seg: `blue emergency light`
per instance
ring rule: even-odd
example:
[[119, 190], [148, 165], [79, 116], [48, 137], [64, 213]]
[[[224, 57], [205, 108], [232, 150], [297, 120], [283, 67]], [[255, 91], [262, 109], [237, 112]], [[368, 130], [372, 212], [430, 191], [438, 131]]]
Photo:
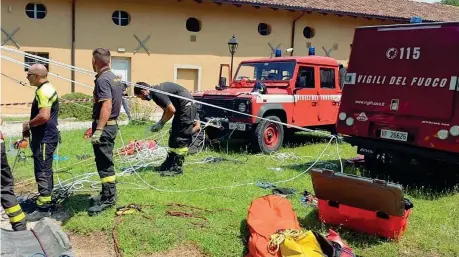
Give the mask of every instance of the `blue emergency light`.
[[276, 48], [275, 53], [275, 57], [281, 57], [282, 56], [282, 52], [280, 48]]
[[311, 47], [313, 46], [309, 47], [309, 51], [308, 54], [311, 55], [315, 55], [315, 47]]
[[422, 23], [422, 18], [418, 16], [413, 16], [412, 18], [411, 16], [410, 23]]

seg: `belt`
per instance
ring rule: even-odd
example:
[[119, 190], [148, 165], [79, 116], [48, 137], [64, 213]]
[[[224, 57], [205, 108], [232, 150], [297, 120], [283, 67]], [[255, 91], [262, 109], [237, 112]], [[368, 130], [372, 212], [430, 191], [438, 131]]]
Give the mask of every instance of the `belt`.
[[[117, 125], [117, 120], [108, 120], [106, 124], [107, 125]], [[98, 123], [99, 120], [94, 120], [95, 123]]]

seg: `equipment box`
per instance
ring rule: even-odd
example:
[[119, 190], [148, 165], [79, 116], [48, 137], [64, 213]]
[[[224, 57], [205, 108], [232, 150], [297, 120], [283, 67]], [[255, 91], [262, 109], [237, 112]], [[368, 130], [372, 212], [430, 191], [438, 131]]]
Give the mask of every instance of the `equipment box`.
[[318, 200], [319, 218], [323, 223], [335, 225], [341, 225], [349, 229], [372, 235], [393, 239], [400, 239], [407, 226], [407, 220], [411, 212], [412, 204], [404, 198], [402, 186], [382, 180], [372, 179], [341, 173], [336, 173], [330, 170], [324, 170], [312, 169], [312, 181], [315, 193]]

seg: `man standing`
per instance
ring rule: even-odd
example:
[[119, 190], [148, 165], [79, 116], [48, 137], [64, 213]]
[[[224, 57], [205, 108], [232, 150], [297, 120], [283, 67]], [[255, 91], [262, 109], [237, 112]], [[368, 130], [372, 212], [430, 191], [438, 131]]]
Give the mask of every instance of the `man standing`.
[[116, 180], [113, 159], [113, 151], [118, 128], [117, 119], [119, 115], [122, 102], [123, 86], [120, 79], [112, 72], [110, 67], [111, 55], [108, 49], [98, 48], [93, 51], [93, 57], [92, 61], [93, 69], [97, 73], [95, 81], [95, 87], [93, 92], [94, 100], [93, 110], [92, 141], [96, 165], [102, 184], [102, 190], [99, 196], [91, 198], [91, 207], [87, 210], [90, 216], [96, 215], [115, 204], [117, 199]]
[[44, 217], [50, 217], [53, 205], [51, 197], [53, 189], [53, 173], [52, 168], [53, 160], [53, 156], [59, 140], [58, 122], [59, 104], [57, 92], [51, 83], [47, 80], [48, 70], [43, 64], [34, 64], [28, 69], [27, 78], [31, 86], [37, 87], [31, 109], [30, 121], [23, 123], [23, 137], [29, 137], [31, 132], [31, 148], [34, 161], [34, 170], [36, 181], [38, 185], [38, 191], [39, 195], [36, 201], [37, 209], [27, 216], [27, 221], [37, 221]]
[[[191, 101], [176, 97], [170, 97], [162, 93], [157, 92], [137, 86], [150, 87], [146, 82], [138, 82], [134, 87], [134, 94], [142, 100], [152, 100], [164, 110], [163, 114], [161, 119], [149, 129], [153, 132], [161, 130], [166, 122], [174, 116], [172, 123], [172, 127], [169, 139], [169, 150], [167, 158], [160, 166], [155, 168], [155, 171], [160, 171], [162, 176], [173, 176], [183, 174], [183, 167], [184, 157], [188, 151], [188, 147], [192, 141], [192, 135], [196, 133], [199, 129], [199, 122], [194, 121], [197, 112], [196, 105]], [[193, 100], [191, 93], [185, 88], [175, 83], [169, 82], [165, 82], [153, 87], [154, 89]]]
[[[128, 83], [122, 82], [123, 88], [123, 93], [122, 104], [127, 116], [130, 122], [132, 118], [131, 115], [129, 108], [129, 101], [127, 91], [130, 85]], [[117, 78], [118, 78], [121, 80], [122, 80], [122, 76], [118, 75]]]
[[[0, 162], [1, 168], [1, 204], [5, 212], [9, 218], [10, 223], [14, 231], [19, 231], [26, 230], [26, 218], [20, 206], [14, 193], [13, 188], [14, 181], [10, 167], [8, 163], [6, 153], [6, 149], [4, 141], [2, 132], [0, 130], [0, 140], [1, 146], [0, 150], [1, 158]], [[0, 116], [0, 125], [2, 124], [2, 120]]]

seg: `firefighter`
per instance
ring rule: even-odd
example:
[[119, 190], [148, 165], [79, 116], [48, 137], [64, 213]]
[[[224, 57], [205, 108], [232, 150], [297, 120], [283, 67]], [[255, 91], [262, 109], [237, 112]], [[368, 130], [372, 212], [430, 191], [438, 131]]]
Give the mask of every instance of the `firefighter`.
[[93, 112], [92, 135], [91, 139], [95, 156], [96, 165], [102, 185], [101, 195], [91, 198], [91, 207], [87, 210], [90, 216], [96, 215], [106, 209], [115, 205], [117, 200], [116, 179], [113, 158], [113, 150], [118, 129], [117, 119], [119, 116], [122, 103], [122, 98], [124, 89], [120, 79], [111, 71], [110, 64], [111, 54], [108, 49], [98, 48], [92, 52], [93, 57], [92, 61], [93, 69], [97, 74], [95, 80]]
[[[6, 149], [4, 141], [2, 132], [0, 130], [0, 140], [1, 146], [0, 150], [1, 158], [0, 162], [1, 168], [1, 204], [5, 212], [9, 218], [10, 223], [14, 231], [19, 231], [26, 230], [26, 217], [21, 208], [14, 193], [13, 188], [14, 181], [10, 167], [8, 163], [6, 153]], [[2, 124], [2, 120], [0, 116], [0, 125]]]
[[31, 86], [37, 87], [31, 109], [30, 120], [23, 124], [23, 137], [32, 137], [30, 144], [34, 161], [34, 170], [36, 181], [38, 185], [38, 191], [39, 195], [35, 203], [37, 208], [31, 213], [27, 215], [27, 221], [37, 221], [44, 217], [51, 217], [51, 210], [53, 206], [51, 195], [53, 190], [53, 173], [52, 169], [53, 155], [57, 147], [59, 139], [58, 123], [59, 103], [57, 92], [51, 83], [47, 80], [48, 70], [43, 64], [34, 64], [28, 69], [27, 78]]
[[[174, 116], [168, 144], [169, 148], [168, 154], [166, 159], [159, 167], [155, 167], [154, 170], [160, 172], [161, 176], [175, 176], [183, 173], [183, 165], [185, 156], [188, 152], [188, 147], [192, 142], [192, 137], [199, 129], [199, 122], [195, 122], [197, 110], [195, 104], [191, 101], [176, 97], [171, 97], [162, 93], [156, 92], [141, 87], [152, 87], [144, 82], [138, 82], [134, 87], [134, 95], [143, 100], [152, 100], [163, 109], [163, 114], [161, 118], [157, 123], [150, 127], [150, 132], [156, 132], [162, 129], [165, 123], [169, 121]], [[151, 88], [193, 100], [191, 93], [185, 88], [175, 83], [169, 82], [164, 82]]]

